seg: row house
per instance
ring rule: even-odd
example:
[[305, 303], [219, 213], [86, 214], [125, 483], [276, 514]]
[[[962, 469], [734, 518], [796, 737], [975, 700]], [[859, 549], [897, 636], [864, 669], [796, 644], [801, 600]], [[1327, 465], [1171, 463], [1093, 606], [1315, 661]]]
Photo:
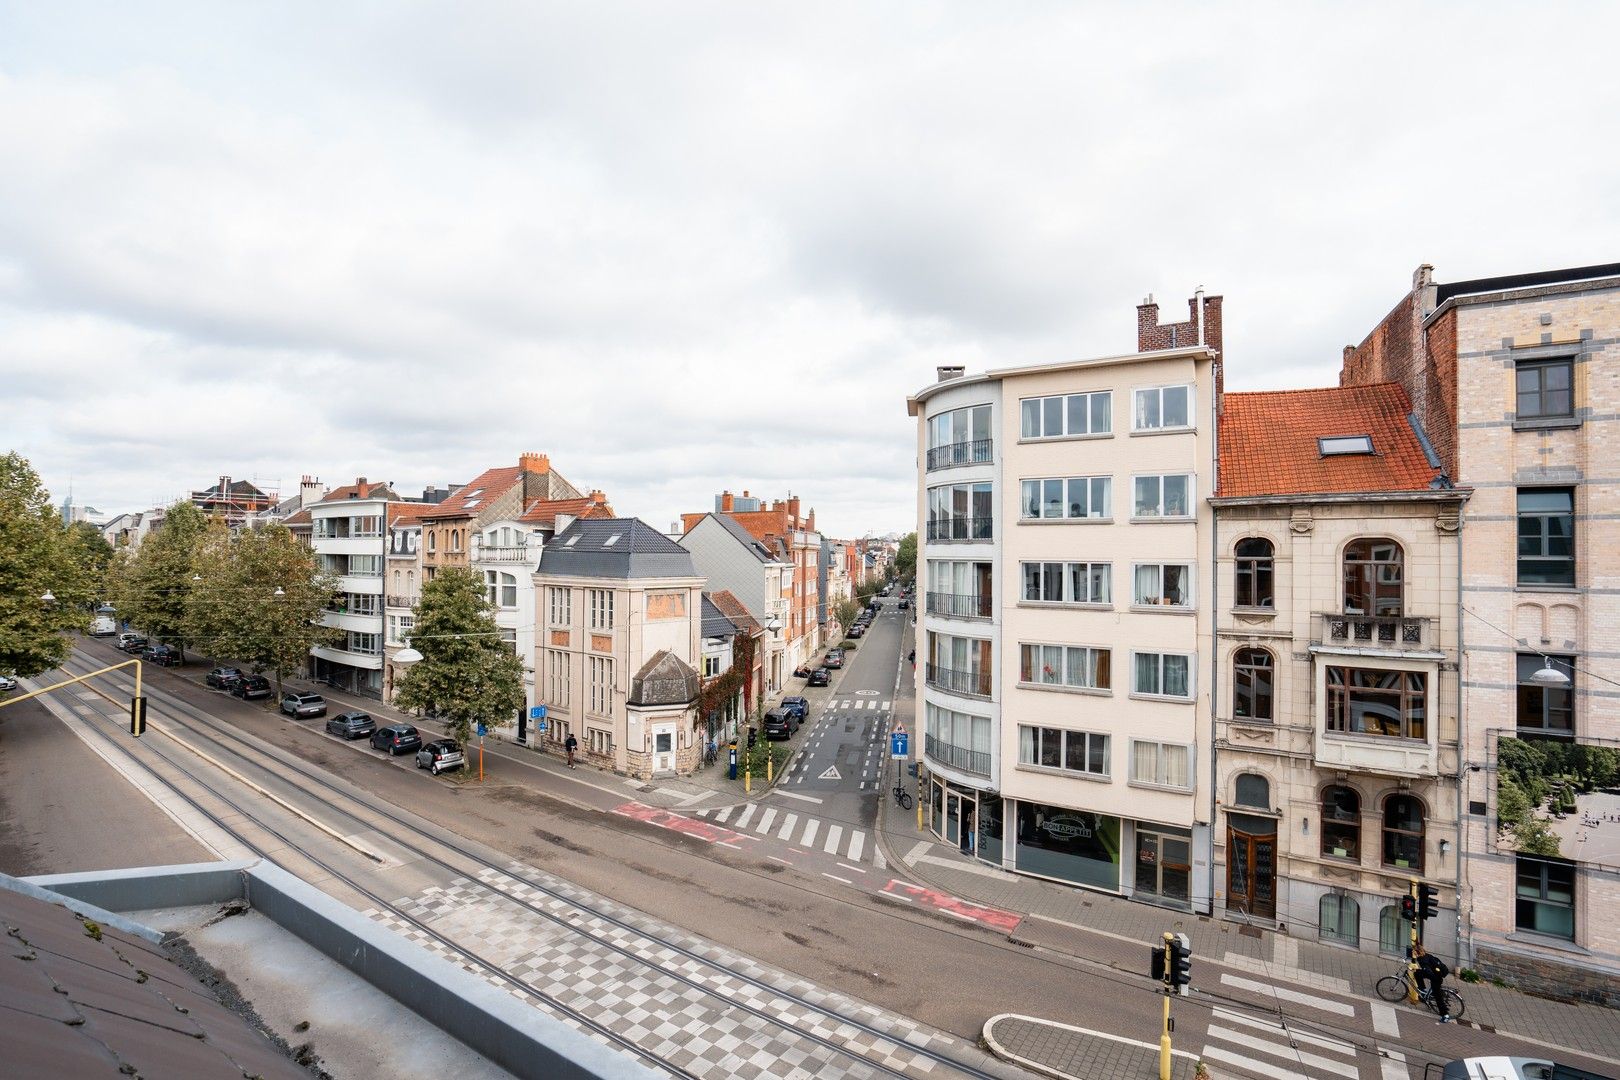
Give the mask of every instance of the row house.
[[577, 739], [584, 760], [618, 773], [641, 778], [690, 773], [701, 765], [708, 732], [700, 723], [701, 674], [704, 652], [703, 581], [686, 549], [637, 518], [576, 519], [544, 547], [534, 582], [543, 622], [534, 660], [538, 697], [547, 710], [547, 744], [558, 751], [571, 734]]
[[852, 598], [858, 578], [850, 572], [854, 547], [853, 542], [833, 539], [822, 536], [818, 564], [818, 622], [821, 628], [822, 640], [830, 642], [834, 634], [841, 635], [848, 627], [829, 625], [834, 622], [838, 605], [841, 601]]
[[[730, 590], [720, 589], [705, 594], [706, 599], [723, 615], [736, 631], [731, 645], [733, 657], [746, 664], [739, 706], [743, 718], [755, 716], [755, 703], [764, 700], [767, 685], [765, 656], [772, 637], [754, 617], [746, 606]], [[734, 727], [727, 734], [728, 738], [735, 737], [736, 731]], [[694, 566], [698, 557], [694, 554]]]
[[1609, 464], [1620, 437], [1620, 263], [1443, 283], [1428, 264], [1417, 268], [1410, 288], [1360, 344], [1345, 348], [1340, 384], [1401, 383], [1450, 480], [1472, 492], [1461, 517], [1462, 757], [1460, 888], [1469, 902], [1460, 916], [1457, 951], [1465, 964], [1538, 993], [1620, 1005], [1620, 924], [1603, 913], [1620, 909], [1620, 700], [1620, 546], [1607, 541], [1620, 510], [1620, 483]]
[[395, 663], [395, 656], [408, 645], [415, 621], [415, 610], [420, 601], [423, 573], [421, 558], [422, 514], [433, 507], [426, 503], [395, 503], [390, 505], [385, 570], [384, 615], [385, 619], [383, 701], [393, 702], [397, 681], [404, 673]]
[[743, 629], [724, 612], [711, 593], [702, 594], [700, 626], [701, 648], [699, 671], [704, 700], [697, 718], [699, 741], [705, 744], [723, 745], [736, 738], [747, 716], [745, 691], [748, 672], [741, 672], [735, 688], [728, 693], [720, 692], [735, 664], [743, 660], [747, 637]]
[[[721, 512], [687, 517], [677, 542], [690, 553], [696, 571], [706, 579], [709, 588], [739, 604], [752, 623], [765, 631], [758, 656], [760, 675], [750, 705], [750, 716], [756, 704], [782, 691], [787, 676], [797, 667], [788, 663], [788, 640], [784, 634], [790, 623], [794, 594], [793, 589], [794, 561], [781, 543], [756, 538], [732, 514]], [[734, 609], [724, 612], [735, 621], [739, 612]]]
[[1398, 955], [1408, 942], [1398, 905], [1416, 877], [1440, 886], [1442, 916], [1424, 929], [1435, 951], [1450, 955], [1456, 929], [1459, 749], [1457, 584], [1460, 512], [1467, 496], [1448, 481], [1401, 385], [1388, 383], [1344, 388], [1225, 394], [1221, 407], [1213, 605], [1217, 626], [1212, 682], [1216, 771], [1215, 891], [1217, 909], [1233, 918], [1339, 944]]

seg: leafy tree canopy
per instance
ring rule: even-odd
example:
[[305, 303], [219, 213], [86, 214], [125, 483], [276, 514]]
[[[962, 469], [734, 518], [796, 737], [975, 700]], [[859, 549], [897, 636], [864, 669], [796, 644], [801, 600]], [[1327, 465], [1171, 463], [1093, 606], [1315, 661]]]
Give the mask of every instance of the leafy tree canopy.
[[[96, 598], [94, 575], [82, 560], [77, 545], [50, 504], [49, 496], [29, 462], [16, 452], [0, 455], [0, 670], [30, 677], [63, 663], [71, 647], [66, 633], [87, 628], [89, 608]], [[56, 599], [52, 604], [40, 599], [48, 592]]]
[[396, 704], [405, 709], [420, 710], [441, 720], [453, 736], [464, 743], [472, 737], [474, 725], [498, 726], [510, 723], [515, 713], [525, 705], [522, 661], [500, 635], [480, 577], [469, 568], [445, 568], [424, 585], [409, 642], [424, 658], [408, 668], [397, 682]]

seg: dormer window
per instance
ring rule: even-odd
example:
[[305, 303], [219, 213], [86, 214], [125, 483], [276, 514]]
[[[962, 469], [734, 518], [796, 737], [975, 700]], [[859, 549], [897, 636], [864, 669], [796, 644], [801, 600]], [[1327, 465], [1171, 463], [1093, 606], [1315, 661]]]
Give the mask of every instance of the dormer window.
[[1320, 456], [1370, 455], [1374, 452], [1370, 435], [1361, 434], [1318, 438]]

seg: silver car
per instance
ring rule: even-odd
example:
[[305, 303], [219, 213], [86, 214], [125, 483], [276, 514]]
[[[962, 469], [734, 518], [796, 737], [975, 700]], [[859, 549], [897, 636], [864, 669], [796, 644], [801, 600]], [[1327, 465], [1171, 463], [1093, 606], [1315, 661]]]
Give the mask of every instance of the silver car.
[[15, 676], [3, 673], [0, 673], [0, 692], [8, 692], [16, 689], [17, 683]]

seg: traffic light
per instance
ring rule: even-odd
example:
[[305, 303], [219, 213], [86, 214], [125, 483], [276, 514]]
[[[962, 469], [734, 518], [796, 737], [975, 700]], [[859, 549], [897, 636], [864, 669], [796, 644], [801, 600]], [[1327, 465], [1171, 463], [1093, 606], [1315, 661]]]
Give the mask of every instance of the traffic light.
[[130, 729], [133, 736], [139, 737], [143, 734], [146, 727], [147, 698], [143, 695], [132, 698], [130, 709], [131, 722]]
[[1417, 919], [1417, 903], [1414, 897], [1409, 894], [1400, 898], [1400, 920], [1411, 922]]
[[1183, 995], [1187, 994], [1191, 979], [1191, 969], [1192, 955], [1189, 938], [1185, 933], [1167, 935], [1166, 942], [1167, 960], [1166, 983], [1173, 992]]
[[1419, 887], [1419, 915], [1421, 919], [1426, 920], [1438, 916], [1439, 912], [1438, 899], [1438, 888], [1432, 884], [1422, 883]]

